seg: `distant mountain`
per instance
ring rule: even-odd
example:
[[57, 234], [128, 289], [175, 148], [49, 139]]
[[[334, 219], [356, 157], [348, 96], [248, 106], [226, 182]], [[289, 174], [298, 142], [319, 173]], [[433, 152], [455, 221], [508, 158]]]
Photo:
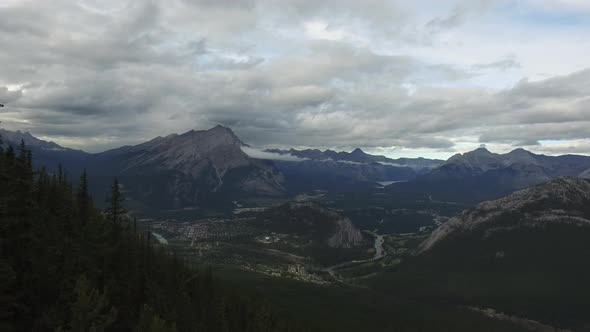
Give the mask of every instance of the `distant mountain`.
[[321, 151], [316, 149], [298, 150], [293, 149], [287, 150], [270, 149], [265, 151], [271, 153], [294, 156], [300, 158], [300, 161], [290, 161], [278, 160], [274, 162], [285, 175], [287, 188], [292, 191], [304, 191], [321, 189], [326, 190], [339, 190], [356, 186], [373, 186], [375, 182], [404, 181], [412, 179], [419, 175], [427, 172], [442, 163], [442, 161], [419, 158], [414, 159], [408, 158], [392, 159], [382, 156], [370, 155], [357, 148], [351, 152], [337, 152], [330, 150]]
[[450, 158], [442, 165], [406, 184], [397, 184], [389, 188], [392, 192], [402, 194], [410, 193], [433, 200], [473, 203], [500, 197], [514, 191], [542, 183], [560, 176], [577, 176], [590, 167], [590, 157], [575, 155], [552, 156], [538, 155], [522, 149], [516, 149], [506, 154], [494, 154], [483, 147], [470, 152], [456, 155]]
[[534, 178], [536, 177], [541, 180], [545, 180], [559, 176], [575, 176], [579, 174], [590, 166], [590, 157], [574, 155], [552, 156], [538, 155], [521, 148], [516, 149], [506, 154], [498, 154], [492, 153], [483, 147], [464, 154], [458, 154], [452, 157], [444, 164], [436, 170], [441, 173], [457, 171], [473, 174], [481, 174], [485, 172], [510, 168], [524, 172], [528, 172], [531, 177], [532, 182], [539, 181]]
[[243, 195], [282, 195], [285, 191], [282, 185], [284, 177], [272, 162], [250, 158], [241, 149], [245, 144], [227, 127], [217, 126], [211, 129], [202, 131], [192, 130], [183, 134], [174, 134], [163, 137], [158, 137], [142, 144], [110, 150], [96, 155], [100, 161], [100, 167], [93, 167], [92, 173], [104, 175], [117, 175], [128, 188], [140, 201], [172, 207], [182, 207], [198, 205], [201, 199], [213, 196], [219, 198]]
[[28, 132], [12, 131], [0, 129], [0, 135], [5, 144], [10, 144], [16, 149], [22, 140], [24, 141], [28, 148], [32, 150], [33, 154], [33, 163], [36, 168], [45, 167], [51, 170], [57, 169], [58, 165], [61, 164], [71, 172], [77, 172], [86, 164], [95, 159], [92, 155], [80, 150], [63, 147], [55, 143], [42, 140], [35, 137]]
[[264, 151], [285, 155], [291, 154], [290, 155], [305, 159], [316, 160], [322, 160], [345, 161], [359, 163], [380, 163], [384, 165], [413, 168], [419, 171], [425, 169], [434, 168], [444, 163], [444, 161], [440, 160], [421, 158], [402, 158], [394, 159], [379, 155], [374, 155], [368, 154], [359, 148], [357, 148], [351, 152], [338, 152], [331, 150], [327, 150], [323, 151], [316, 149], [297, 150], [295, 149], [284, 150], [278, 149], [268, 149]]

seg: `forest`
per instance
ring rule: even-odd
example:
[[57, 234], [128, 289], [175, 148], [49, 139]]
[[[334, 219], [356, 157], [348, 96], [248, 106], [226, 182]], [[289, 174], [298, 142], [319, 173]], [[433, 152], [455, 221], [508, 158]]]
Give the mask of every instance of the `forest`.
[[85, 170], [74, 188], [65, 170], [60, 167], [56, 172], [33, 169], [31, 152], [23, 142], [17, 147], [2, 144], [0, 138], [0, 331], [7, 331], [202, 331], [300, 331], [304, 328], [276, 314], [267, 300], [235, 287], [225, 284], [214, 277], [210, 268], [190, 266], [178, 259], [173, 252], [166, 252], [155, 244], [149, 232], [139, 231], [135, 219], [125, 211], [125, 201], [119, 184], [115, 178], [104, 210], [97, 209], [89, 192], [87, 177]]

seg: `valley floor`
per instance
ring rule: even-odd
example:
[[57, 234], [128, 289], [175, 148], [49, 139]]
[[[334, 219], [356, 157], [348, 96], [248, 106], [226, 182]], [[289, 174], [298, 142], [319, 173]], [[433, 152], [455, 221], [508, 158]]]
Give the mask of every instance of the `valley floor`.
[[[539, 292], [539, 284], [531, 284], [529, 289], [517, 289], [509, 286], [512, 281], [526, 280], [526, 273], [512, 276], [477, 274], [416, 267], [414, 255], [419, 244], [427, 238], [433, 229], [461, 210], [463, 206], [442, 202], [390, 202], [377, 192], [357, 193], [352, 195], [312, 197], [322, 200], [322, 204], [343, 209], [370, 241], [362, 248], [344, 249], [317, 256], [305, 249], [310, 239], [287, 234], [270, 232], [252, 225], [257, 213], [265, 211], [270, 205], [235, 202], [238, 212], [230, 216], [213, 216], [194, 220], [148, 219], [142, 221], [142, 226], [155, 233], [162, 246], [184, 260], [187, 264], [196, 266], [211, 265], [216, 275], [239, 288], [264, 295], [286, 315], [303, 323], [312, 331], [526, 331], [537, 330], [558, 331], [565, 316], [561, 313], [551, 317], [543, 316], [536, 306], [549, 305], [543, 309], [550, 310], [551, 305], [526, 298], [531, 294], [539, 294], [538, 301], [551, 301], [552, 292]], [[521, 307], [509, 305], [512, 300], [519, 302]], [[530, 303], [531, 310], [520, 310]], [[550, 279], [545, 285], [553, 286]]]

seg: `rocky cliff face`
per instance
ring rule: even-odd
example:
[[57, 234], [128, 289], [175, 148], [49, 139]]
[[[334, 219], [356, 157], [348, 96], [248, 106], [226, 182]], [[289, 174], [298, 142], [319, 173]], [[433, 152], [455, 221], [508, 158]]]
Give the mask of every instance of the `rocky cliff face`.
[[344, 217], [337, 220], [336, 230], [332, 236], [328, 240], [328, 246], [335, 248], [351, 248], [355, 247], [361, 243], [363, 239], [362, 233], [353, 225], [350, 219]]
[[259, 223], [269, 230], [280, 233], [295, 234], [300, 236], [307, 237], [316, 242], [334, 248], [353, 248], [362, 244], [363, 240], [363, 234], [352, 224], [351, 220], [338, 211], [333, 209], [327, 208], [313, 202], [290, 202], [278, 207], [270, 210], [258, 217]]
[[485, 202], [472, 209], [466, 211], [442, 225], [432, 233], [430, 237], [421, 244], [420, 248], [422, 252], [430, 250], [442, 243], [458, 237], [479, 233], [488, 238], [496, 233], [506, 232], [526, 228], [538, 229], [553, 224], [590, 227], [590, 180], [583, 179], [578, 177], [561, 177], [541, 185], [516, 192], [506, 197], [497, 200]]

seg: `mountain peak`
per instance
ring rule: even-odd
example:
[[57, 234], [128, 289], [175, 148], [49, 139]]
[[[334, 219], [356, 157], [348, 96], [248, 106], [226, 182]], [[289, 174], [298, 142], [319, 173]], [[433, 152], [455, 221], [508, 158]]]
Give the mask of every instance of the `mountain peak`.
[[21, 140], [24, 141], [27, 146], [40, 148], [48, 150], [61, 150], [59, 151], [72, 150], [60, 146], [52, 141], [48, 141], [42, 140], [32, 135], [30, 132], [26, 131], [24, 132], [20, 130], [13, 131], [2, 129], [0, 129], [0, 134], [5, 142], [10, 143], [16, 145], [20, 144]]
[[363, 155], [367, 154], [362, 150], [363, 149], [358, 148], [354, 149], [351, 153], [351, 154], [356, 155]]
[[192, 144], [201, 145], [201, 141], [205, 140], [208, 141], [215, 142], [215, 144], [232, 144], [238, 146], [248, 146], [247, 144], [243, 143], [231, 129], [221, 125], [216, 126], [206, 130], [195, 130], [193, 129], [179, 135], [175, 134], [168, 135], [162, 139], [167, 140], [175, 140], [181, 142], [184, 144]]
[[211, 131], [224, 131], [233, 133], [233, 131], [228, 127], [224, 126], [220, 124], [219, 124], [214, 127], [208, 130]]
[[468, 152], [462, 153], [458, 153], [449, 158], [446, 162], [464, 162], [468, 161], [472, 163], [481, 163], [483, 160], [488, 161], [498, 155], [491, 152], [483, 146], [474, 150]]
[[510, 155], [532, 155], [533, 153], [523, 148], [517, 148], [507, 153]]
[[480, 147], [468, 153], [472, 154], [483, 155], [492, 155], [493, 153], [488, 150], [488, 149], [484, 147]]

